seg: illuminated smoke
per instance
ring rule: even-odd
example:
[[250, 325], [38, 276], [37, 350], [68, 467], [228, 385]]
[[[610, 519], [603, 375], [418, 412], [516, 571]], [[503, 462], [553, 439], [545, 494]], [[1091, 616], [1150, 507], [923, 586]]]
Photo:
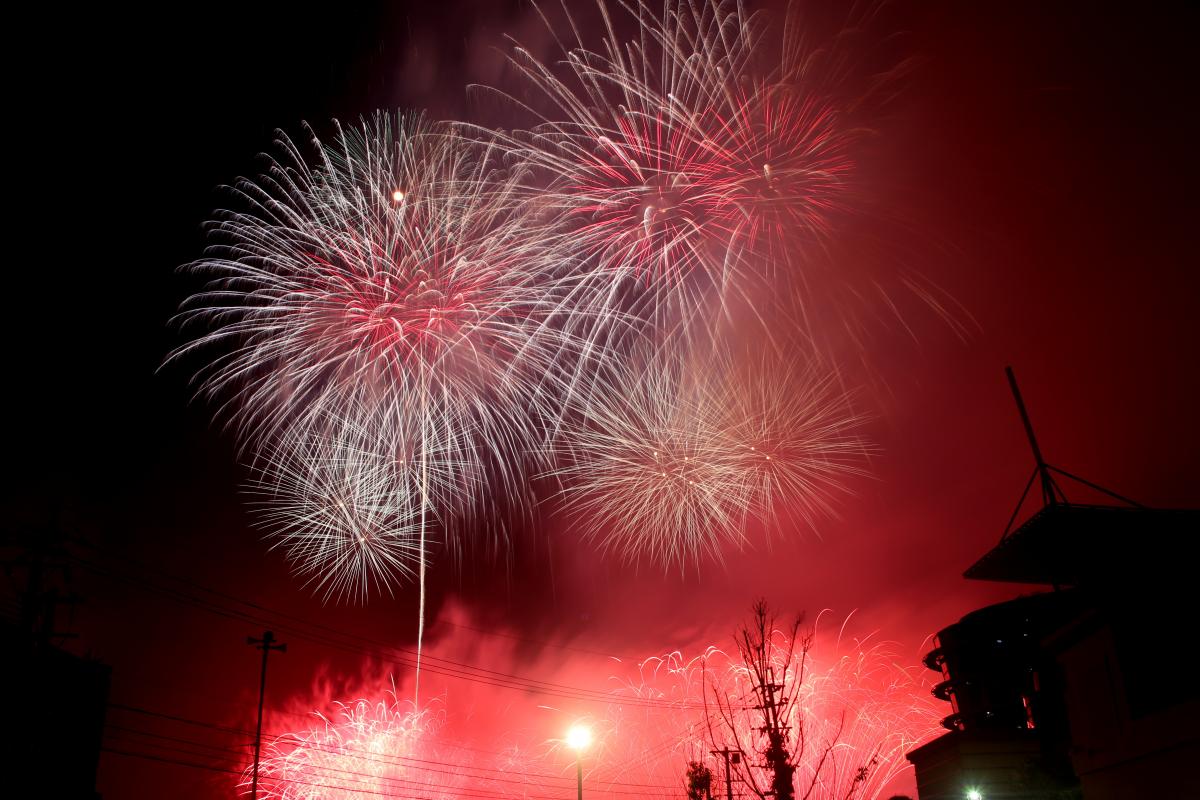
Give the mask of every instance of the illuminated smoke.
[[[573, 701], [551, 695], [510, 703], [488, 693], [476, 695], [475, 705], [451, 706], [454, 697], [470, 696], [454, 691], [419, 712], [396, 701], [393, 689], [384, 686], [360, 700], [334, 704], [338, 713], [312, 716], [307, 724], [269, 739], [259, 779], [267, 797], [330, 800], [379, 794], [431, 798], [569, 796], [574, 790], [574, 754], [567, 742], [572, 725], [585, 723], [593, 738], [584, 752], [585, 789], [590, 797], [679, 797], [688, 761], [704, 761], [720, 779], [724, 764], [709, 751], [739, 744], [747, 751], [747, 770], [761, 761], [752, 750], [760, 723], [746, 666], [722, 649], [710, 645], [692, 657], [676, 651], [618, 668], [609, 678], [608, 702], [571, 712]], [[938, 733], [936, 702], [921, 681], [922, 669], [905, 666], [890, 643], [819, 636], [808, 656], [791, 715], [785, 721], [793, 736], [798, 787], [817, 779], [815, 796], [875, 800], [891, 793], [910, 768], [903, 754]], [[787, 642], [777, 633], [772, 650], [777, 669], [795, 678], [802, 666], [799, 654], [784, 664]], [[718, 717], [716, 694], [731, 700], [737, 740]], [[454, 737], [482, 726], [485, 731], [464, 742]], [[745, 775], [734, 774], [735, 789], [743, 794]], [[556, 657], [556, 682], [567, 671]], [[802, 729], [807, 745], [802, 749], [794, 746]]]

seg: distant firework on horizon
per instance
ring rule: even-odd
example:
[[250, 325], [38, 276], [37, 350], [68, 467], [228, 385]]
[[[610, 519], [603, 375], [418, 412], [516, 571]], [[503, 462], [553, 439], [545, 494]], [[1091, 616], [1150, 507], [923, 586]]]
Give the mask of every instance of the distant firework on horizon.
[[[938, 705], [921, 679], [925, 676], [920, 666], [900, 663], [891, 643], [840, 639], [835, 643], [817, 642], [806, 656], [797, 650], [788, 661], [789, 643], [783, 633], [776, 631], [768, 651], [776, 675], [798, 683], [796, 700], [783, 724], [790, 732], [788, 747], [796, 761], [795, 783], [798, 787], [817, 786], [822, 796], [874, 800], [887, 794], [897, 777], [912, 768], [904, 754], [940, 732]], [[707, 684], [708, 692], [720, 692], [734, 702], [753, 696], [753, 680], [744, 664], [716, 648], [709, 650], [699, 664], [694, 661], [687, 667], [707, 672], [706, 682], [690, 676], [690, 684]], [[740, 746], [751, 749], [759, 745], [761, 712], [745, 702], [732, 710], [732, 722]], [[741, 767], [750, 770], [753, 761]]]

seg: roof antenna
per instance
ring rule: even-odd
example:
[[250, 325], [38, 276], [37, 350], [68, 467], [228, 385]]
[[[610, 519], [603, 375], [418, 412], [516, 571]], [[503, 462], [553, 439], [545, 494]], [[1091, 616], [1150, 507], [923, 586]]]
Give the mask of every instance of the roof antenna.
[[1038, 443], [1012, 368], [1006, 365], [1005, 372], [1020, 415], [1036, 462], [1035, 473], [1030, 480], [1031, 484], [1034, 477], [1040, 478], [1044, 506], [1050, 506], [1058, 505], [1060, 495], [1063, 502], [1067, 502], [1065, 495], [1057, 485], [1051, 474], [1049, 465], [1045, 461]]
[[1013, 371], [1010, 366], [1006, 366], [1005, 371], [1035, 459], [1036, 465], [1001, 537], [1002, 542], [1008, 537], [1024, 504], [1035, 479], [1040, 479], [1044, 507], [1071, 506], [1065, 494], [1054, 478], [1053, 472], [1135, 508], [1145, 508], [1145, 506], [1058, 467], [1047, 464], [1038, 444]]

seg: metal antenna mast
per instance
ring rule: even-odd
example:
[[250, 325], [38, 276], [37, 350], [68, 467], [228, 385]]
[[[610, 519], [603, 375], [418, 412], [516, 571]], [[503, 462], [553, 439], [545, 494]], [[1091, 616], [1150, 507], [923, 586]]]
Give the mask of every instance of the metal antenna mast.
[[1040, 479], [1044, 505], [1056, 505], [1062, 492], [1053, 479], [1048, 465], [1045, 461], [1038, 443], [1012, 368], [1006, 365], [1005, 372], [1028, 438], [1036, 463], [1036, 474]]

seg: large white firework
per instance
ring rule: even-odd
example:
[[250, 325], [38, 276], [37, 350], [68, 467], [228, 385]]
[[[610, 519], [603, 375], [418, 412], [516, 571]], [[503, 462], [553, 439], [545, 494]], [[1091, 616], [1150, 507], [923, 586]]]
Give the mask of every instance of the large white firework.
[[398, 420], [416, 420], [420, 437], [435, 438], [470, 421], [488, 435], [505, 441], [529, 428], [528, 402], [536, 398], [537, 361], [553, 330], [541, 324], [554, 310], [554, 294], [543, 281], [543, 243], [519, 208], [517, 172], [496, 170], [495, 150], [486, 143], [470, 141], [418, 117], [379, 114], [353, 128], [340, 127], [330, 143], [313, 139], [310, 153], [281, 133], [277, 143], [282, 157], [270, 159], [258, 179], [244, 179], [233, 189], [243, 209], [224, 212], [210, 226], [214, 245], [189, 269], [211, 278], [210, 288], [190, 299], [180, 316], [185, 325], [201, 324], [206, 330], [172, 357], [220, 343], [226, 349], [200, 372], [204, 393], [222, 398], [247, 441], [265, 442], [285, 428], [355, 404]]
[[593, 392], [581, 393], [561, 438], [562, 459], [553, 473], [562, 482], [561, 497], [568, 515], [587, 537], [627, 559], [683, 568], [706, 557], [719, 558], [725, 544], [745, 545], [752, 522], [775, 528], [782, 521], [813, 524], [834, 511], [833, 499], [846, 490], [846, 479], [863, 472], [864, 459], [870, 449], [860, 432], [863, 419], [834, 379], [813, 366], [793, 365], [780, 357], [736, 360], [724, 349], [682, 356], [671, 347], [661, 347], [609, 366]]
[[[547, 277], [544, 242], [520, 208], [517, 173], [496, 169], [495, 149], [414, 117], [378, 115], [353, 128], [341, 128], [328, 144], [313, 140], [310, 154], [281, 134], [281, 153], [257, 179], [240, 181], [235, 190], [243, 209], [224, 213], [211, 225], [215, 245], [190, 269], [212, 278], [211, 287], [191, 299], [180, 316], [186, 326], [201, 325], [205, 332], [172, 356], [224, 347], [199, 374], [203, 392], [219, 398], [251, 447], [302, 446], [333, 418], [355, 415], [361, 425], [380, 426], [374, 435], [384, 440], [402, 435], [427, 473], [434, 454], [472, 474], [488, 473], [494, 494], [518, 494], [520, 463], [537, 449], [531, 446], [549, 397], [541, 388], [548, 366], [556, 358], [561, 338], [552, 322], [562, 298]], [[466, 492], [435, 491], [423, 480], [424, 511], [436, 494], [439, 514], [450, 515], [473, 500]]]
[[[202, 325], [206, 331], [174, 357], [221, 344], [225, 349], [200, 374], [204, 393], [224, 399], [245, 441], [253, 447], [273, 449], [267, 481], [282, 510], [268, 521], [294, 527], [290, 533], [277, 529], [307, 573], [327, 572], [315, 582], [327, 592], [361, 594], [372, 582], [404, 577], [413, 558], [419, 587], [418, 676], [423, 635], [429, 533], [434, 515], [445, 521], [482, 498], [471, 492], [478, 484], [437, 483], [437, 473], [485, 475], [492, 497], [521, 498], [523, 462], [532, 455], [547, 397], [541, 383], [558, 354], [560, 295], [550, 280], [545, 237], [539, 236], [517, 190], [527, 183], [517, 170], [499, 170], [495, 147], [416, 117], [380, 113], [354, 127], [339, 126], [332, 140], [305, 149], [282, 134], [264, 173], [235, 187], [242, 210], [223, 212], [210, 228], [215, 244], [191, 269], [211, 278], [210, 286], [184, 306], [182, 322]], [[411, 455], [403, 470], [355, 450], [371, 435], [383, 442], [402, 442]], [[341, 417], [369, 427], [366, 436], [338, 440], [350, 427], [325, 424]], [[352, 493], [329, 508], [330, 491]], [[415, 525], [415, 548], [406, 543]]]

